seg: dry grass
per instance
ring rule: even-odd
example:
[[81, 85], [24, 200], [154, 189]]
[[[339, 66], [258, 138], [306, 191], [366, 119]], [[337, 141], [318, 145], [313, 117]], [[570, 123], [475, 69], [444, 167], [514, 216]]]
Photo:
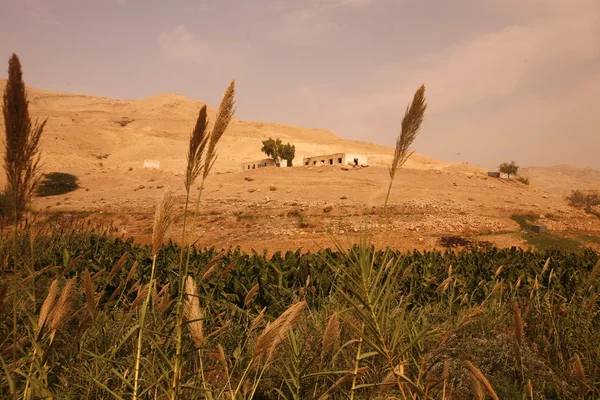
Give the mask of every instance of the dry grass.
[[59, 284], [58, 279], [54, 279], [51, 284], [47, 295], [41, 307], [37, 325], [40, 333], [46, 325], [50, 318], [48, 318], [53, 310], [56, 303], [58, 299], [59, 294]]
[[298, 320], [306, 306], [306, 301], [302, 301], [292, 305], [280, 316], [272, 323], [269, 323], [257, 340], [255, 349], [253, 359], [258, 360], [265, 358], [269, 360], [275, 350], [285, 338], [288, 332]]
[[415, 92], [412, 103], [407, 108], [401, 126], [401, 132], [396, 141], [394, 156], [390, 170], [390, 178], [393, 180], [397, 171], [408, 159], [413, 153], [411, 147], [419, 132], [425, 113], [427, 106], [425, 96], [425, 86], [423, 85]]
[[191, 187], [201, 173], [204, 166], [202, 162], [204, 151], [208, 142], [209, 136], [207, 132], [208, 121], [206, 104], [200, 110], [195, 127], [190, 137], [189, 144], [189, 149], [187, 157], [187, 165], [184, 182], [186, 190], [189, 193]]
[[235, 112], [234, 106], [235, 88], [235, 81], [233, 80], [229, 85], [223, 97], [218, 110], [215, 124], [211, 133], [205, 160], [203, 178], [207, 177], [216, 159], [216, 147], [223, 134], [224, 134]]
[[473, 365], [471, 362], [467, 361], [466, 364], [473, 379], [481, 384], [492, 398], [495, 400], [499, 400], [499, 398], [488, 380], [483, 374], [480, 369]]
[[156, 256], [161, 248], [167, 232], [173, 220], [173, 211], [175, 203], [172, 192], [167, 188], [160, 202], [157, 206], [154, 217], [152, 240], [152, 252], [153, 256]]
[[322, 348], [321, 357], [323, 361], [329, 354], [332, 354], [339, 345], [340, 337], [340, 323], [338, 314], [334, 313], [329, 319], [325, 330], [323, 335], [322, 342]]
[[185, 292], [186, 296], [184, 306], [184, 314], [187, 321], [187, 325], [190, 331], [191, 335], [196, 347], [201, 347], [204, 340], [203, 319], [203, 312], [200, 306], [199, 297], [195, 283], [192, 277], [188, 276], [185, 281]]
[[76, 302], [77, 290], [77, 278], [73, 277], [67, 281], [58, 299], [50, 311], [50, 318], [51, 320], [50, 329], [55, 332], [61, 328], [71, 315]]
[[28, 108], [28, 102], [25, 85], [22, 75], [21, 63], [17, 55], [13, 54], [9, 61], [8, 79], [3, 99], [3, 109], [5, 133], [5, 142], [4, 167], [7, 178], [7, 203], [16, 222], [29, 205], [31, 198], [41, 179], [39, 144], [47, 119], [40, 124], [33, 125], [30, 118]]

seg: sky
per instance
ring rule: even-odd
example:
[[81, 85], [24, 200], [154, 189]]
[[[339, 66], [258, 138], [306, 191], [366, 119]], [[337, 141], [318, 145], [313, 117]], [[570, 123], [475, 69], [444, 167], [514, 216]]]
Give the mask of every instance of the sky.
[[[0, 0], [0, 56], [7, 60], [14, 51], [22, 61], [26, 85], [42, 89], [125, 99], [138, 99], [162, 93], [176, 93], [216, 106], [231, 79], [236, 79], [236, 117], [247, 120], [272, 122], [314, 128], [327, 128], [345, 138], [393, 146], [405, 110], [418, 86], [425, 84], [428, 106], [422, 130], [414, 145], [418, 153], [449, 162], [466, 162], [492, 169], [504, 161], [514, 160], [521, 166], [572, 164], [600, 169], [600, 0], [169, 0]], [[6, 77], [6, 69], [1, 69], [0, 77]]]

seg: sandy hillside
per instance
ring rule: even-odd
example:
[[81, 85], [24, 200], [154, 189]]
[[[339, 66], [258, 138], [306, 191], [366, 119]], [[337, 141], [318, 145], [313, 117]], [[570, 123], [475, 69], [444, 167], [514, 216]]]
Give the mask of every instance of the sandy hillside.
[[[327, 130], [294, 127], [271, 123], [242, 121], [235, 119], [219, 144], [219, 156], [214, 172], [207, 184], [198, 228], [202, 235], [197, 243], [202, 246], [240, 246], [247, 250], [315, 249], [332, 245], [328, 234], [332, 232], [353, 242], [366, 222], [377, 223], [379, 210], [384, 201], [389, 180], [387, 169], [394, 149], [370, 143], [346, 140]], [[183, 210], [184, 196], [182, 180], [188, 138], [202, 103], [177, 95], [159, 95], [132, 101], [51, 92], [28, 88], [32, 117], [49, 118], [42, 142], [44, 170], [73, 173], [79, 177], [81, 188], [65, 195], [34, 199], [33, 208], [44, 214], [58, 211], [84, 213], [89, 218], [112, 224], [125, 235], [134, 235], [141, 243], [149, 239], [153, 209], [166, 186], [172, 187], [179, 199], [178, 210]], [[523, 170], [534, 184], [527, 186], [512, 180], [488, 178], [484, 169], [473, 165], [447, 163], [415, 154], [398, 175], [390, 197], [390, 217], [383, 228], [386, 242], [400, 249], [429, 248], [437, 246], [442, 235], [459, 235], [491, 241], [500, 246], [524, 245], [517, 223], [510, 216], [525, 213], [540, 217], [552, 231], [565, 236], [596, 235], [600, 232], [600, 220], [568, 207], [561, 194], [543, 178], [548, 172], [537, 175], [534, 168]], [[241, 162], [264, 158], [260, 151], [262, 139], [276, 137], [296, 145], [296, 164], [301, 165], [303, 156], [341, 152], [368, 153], [370, 167], [344, 171], [338, 167], [320, 167], [270, 168], [241, 172]], [[145, 159], [159, 160], [161, 168], [157, 170], [143, 169]], [[565, 173], [562, 189], [579, 182]], [[214, 122], [215, 110], [209, 107], [209, 118]], [[0, 91], [4, 91], [5, 81], [0, 80]], [[0, 184], [6, 179], [1, 173]]]
[[520, 175], [528, 177], [532, 183], [555, 195], [563, 197], [567, 195], [573, 190], [585, 190], [592, 189], [600, 190], [600, 171], [588, 168], [571, 165], [559, 165], [548, 167], [531, 167], [523, 168], [519, 171]]

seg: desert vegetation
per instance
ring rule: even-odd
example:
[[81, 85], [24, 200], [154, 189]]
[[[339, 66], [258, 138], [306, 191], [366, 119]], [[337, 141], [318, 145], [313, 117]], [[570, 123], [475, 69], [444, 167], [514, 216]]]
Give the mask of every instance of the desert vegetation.
[[499, 168], [499, 172], [506, 174], [507, 174], [510, 180], [511, 176], [515, 175], [518, 173], [519, 167], [513, 160], [509, 163], [507, 162], [500, 164]]
[[[426, 111], [425, 86], [419, 87], [405, 112], [392, 163], [384, 208], [376, 223], [366, 226], [359, 244], [344, 247], [340, 238], [331, 236], [333, 247], [314, 253], [245, 254], [238, 249], [195, 248], [203, 192], [218, 153], [218, 145], [234, 114], [235, 82], [226, 89], [213, 124], [208, 121], [206, 107], [201, 108], [190, 137], [183, 183], [185, 190], [183, 226], [178, 246], [168, 239], [180, 234], [172, 231], [176, 199], [168, 188], [154, 211], [151, 246], [134, 245], [132, 238], [118, 238], [110, 227], [58, 217], [51, 224], [29, 219], [1, 232], [0, 333], [0, 392], [11, 398], [256, 399], [486, 399], [597, 398], [600, 394], [600, 344], [589, 338], [600, 337], [600, 257], [588, 248], [574, 253], [557, 250], [541, 251], [476, 247], [469, 251], [401, 253], [379, 245], [394, 180], [410, 155]], [[298, 211], [299, 224], [305, 217]]]
[[37, 196], [50, 196], [68, 193], [79, 188], [78, 179], [77, 177], [71, 174], [58, 172], [52, 172], [50, 173], [44, 173], [36, 192]]
[[572, 190], [570, 194], [567, 196], [567, 200], [571, 206], [585, 210], [586, 213], [594, 214], [600, 216], [600, 210], [597, 210], [597, 207], [600, 206], [600, 192], [596, 190], [590, 190], [586, 191], [578, 190]]
[[279, 139], [274, 139], [270, 138], [262, 142], [262, 146], [261, 151], [265, 153], [269, 157], [270, 157], [277, 162], [284, 159], [287, 163], [288, 168], [289, 167], [293, 166], [293, 160], [295, 157], [295, 146], [289, 143], [285, 144]]

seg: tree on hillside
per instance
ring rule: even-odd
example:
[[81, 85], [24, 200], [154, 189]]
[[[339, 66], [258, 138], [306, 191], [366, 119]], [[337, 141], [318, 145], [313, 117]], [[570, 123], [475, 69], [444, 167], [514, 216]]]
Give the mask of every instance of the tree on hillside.
[[295, 157], [295, 145], [288, 143], [284, 145], [280, 139], [274, 139], [270, 138], [262, 142], [263, 146], [262, 145], [261, 151], [265, 153], [269, 157], [279, 163], [282, 159], [287, 161], [287, 166], [291, 166], [294, 164], [292, 162]]
[[262, 142], [263, 146], [260, 150], [263, 152], [269, 157], [276, 161], [280, 160], [280, 150], [282, 143], [280, 139], [275, 139], [270, 138]]
[[504, 163], [500, 164], [499, 168], [499, 172], [507, 174], [509, 179], [511, 178], [511, 175], [516, 175], [518, 171], [519, 167], [519, 166], [516, 165], [514, 161], [509, 162], [511, 163]]
[[287, 166], [289, 167], [293, 166], [293, 160], [295, 157], [295, 145], [291, 145], [290, 143], [287, 144], [282, 146], [280, 150], [281, 150], [281, 158], [287, 161]]
[[39, 182], [41, 177], [39, 165], [40, 158], [39, 143], [47, 119], [40, 124], [36, 121], [33, 126], [28, 111], [28, 102], [20, 61], [16, 54], [13, 54], [9, 60], [8, 78], [3, 99], [3, 113], [5, 125], [5, 144], [4, 165], [7, 178], [6, 195], [9, 210], [14, 219], [18, 220], [29, 204], [33, 193]]

